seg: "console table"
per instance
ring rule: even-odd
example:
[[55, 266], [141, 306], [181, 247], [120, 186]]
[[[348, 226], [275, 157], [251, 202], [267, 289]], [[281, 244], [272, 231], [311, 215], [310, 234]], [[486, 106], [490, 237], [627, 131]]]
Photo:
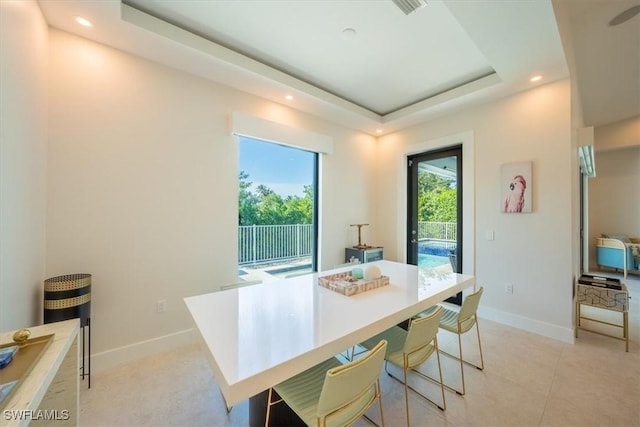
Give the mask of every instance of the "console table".
[[[79, 349], [78, 345], [79, 319], [74, 319], [29, 328], [31, 335], [30, 339], [51, 336], [51, 340], [33, 364], [20, 379], [12, 392], [2, 404], [1, 419], [2, 427], [35, 425], [54, 426], [77, 426], [79, 417]], [[0, 344], [13, 343], [13, 331], [0, 333]], [[19, 363], [20, 349], [11, 363]]]
[[[620, 340], [625, 341], [625, 351], [629, 351], [628, 311], [629, 305], [629, 297], [628, 290], [625, 284], [615, 279], [596, 278], [588, 276], [579, 279], [576, 288], [576, 318], [575, 337], [578, 338], [578, 330], [581, 329], [607, 336]], [[601, 320], [583, 316], [581, 312], [581, 305], [586, 305], [602, 309], [614, 311], [622, 313], [622, 324], [608, 322]], [[614, 335], [607, 334], [582, 327], [581, 322], [582, 319], [622, 329], [623, 334], [622, 338]]]

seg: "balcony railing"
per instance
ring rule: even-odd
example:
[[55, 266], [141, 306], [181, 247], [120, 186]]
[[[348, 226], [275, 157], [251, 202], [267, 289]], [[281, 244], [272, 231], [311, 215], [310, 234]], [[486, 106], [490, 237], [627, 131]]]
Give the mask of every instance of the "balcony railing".
[[[310, 257], [313, 249], [313, 224], [294, 224], [292, 225], [261, 225], [239, 226], [238, 256], [240, 265], [259, 264]], [[457, 240], [457, 224], [445, 222], [418, 222], [418, 239], [435, 239], [453, 241]]]
[[239, 226], [239, 265], [264, 263], [299, 258], [310, 257], [312, 253], [313, 241], [313, 224], [294, 224], [290, 225], [261, 225]]
[[418, 239], [434, 239], [452, 241], [457, 241], [457, 224], [452, 222], [418, 222]]

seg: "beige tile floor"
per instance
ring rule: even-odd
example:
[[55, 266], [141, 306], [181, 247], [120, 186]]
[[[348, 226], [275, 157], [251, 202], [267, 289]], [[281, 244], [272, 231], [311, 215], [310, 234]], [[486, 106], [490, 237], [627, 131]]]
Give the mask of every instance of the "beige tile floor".
[[[480, 326], [485, 364], [484, 372], [465, 366], [467, 393], [464, 397], [446, 391], [447, 409], [444, 413], [414, 394], [410, 394], [412, 426], [640, 426], [640, 280], [636, 278], [627, 281], [632, 296], [630, 314], [631, 341], [629, 354], [625, 352], [623, 342], [581, 330], [575, 346], [481, 319]], [[244, 401], [227, 414], [205, 356], [195, 344], [170, 352], [159, 354], [95, 374], [90, 391], [81, 383], [81, 426], [248, 426], [248, 403]], [[405, 426], [404, 389], [402, 385], [382, 374], [383, 404], [386, 426]], [[452, 359], [442, 357], [446, 383], [460, 384], [459, 367]], [[478, 356], [475, 333], [464, 335], [463, 347], [471, 360], [477, 360]], [[456, 351], [456, 337], [446, 332], [439, 332], [440, 347], [449, 351]], [[440, 396], [434, 384], [417, 379], [411, 383], [436, 399]], [[424, 366], [425, 371], [435, 372], [435, 357]], [[378, 408], [374, 407], [369, 412], [372, 419], [379, 421]], [[357, 426], [370, 425], [362, 420]]]

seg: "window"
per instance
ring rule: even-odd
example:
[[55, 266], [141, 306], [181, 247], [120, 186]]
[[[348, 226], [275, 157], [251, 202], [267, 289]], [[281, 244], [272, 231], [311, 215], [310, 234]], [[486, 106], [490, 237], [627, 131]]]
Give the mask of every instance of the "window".
[[267, 280], [315, 271], [316, 267], [317, 239], [317, 185], [318, 153], [307, 151], [243, 136], [239, 136], [239, 188], [238, 248], [239, 276], [245, 280]]

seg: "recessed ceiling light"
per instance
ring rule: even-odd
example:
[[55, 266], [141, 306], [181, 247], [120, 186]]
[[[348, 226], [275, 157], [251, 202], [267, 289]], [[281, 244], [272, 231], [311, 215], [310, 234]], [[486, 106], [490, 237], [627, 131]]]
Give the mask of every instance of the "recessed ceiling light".
[[382, 129], [378, 129], [377, 128], [376, 133], [380, 134], [384, 131]]
[[286, 95], [285, 98], [287, 100], [292, 100], [295, 98], [291, 95]]
[[532, 82], [536, 82], [541, 80], [542, 78], [542, 76], [541, 75], [537, 75], [530, 78], [531, 83]]
[[75, 19], [76, 22], [81, 25], [87, 27], [92, 27], [93, 25], [89, 20], [85, 18], [80, 16], [76, 16]]

